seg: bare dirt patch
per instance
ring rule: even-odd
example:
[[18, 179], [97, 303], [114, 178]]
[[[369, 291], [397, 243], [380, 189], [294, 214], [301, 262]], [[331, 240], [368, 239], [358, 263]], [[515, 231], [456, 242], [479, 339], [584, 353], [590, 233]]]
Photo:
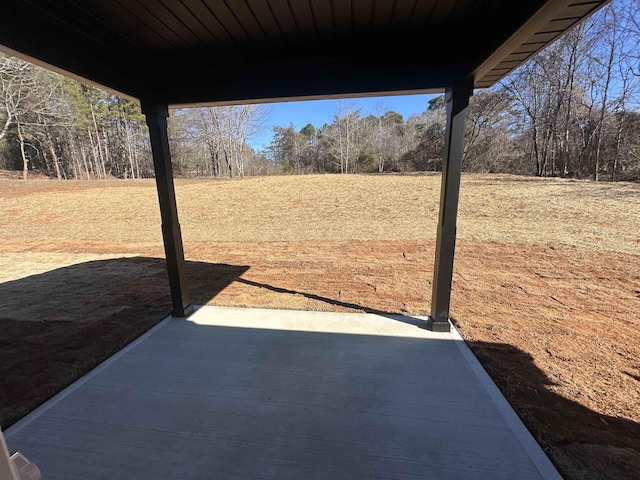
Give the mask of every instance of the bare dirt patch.
[[[464, 176], [451, 313], [463, 335], [499, 387], [567, 478], [640, 478], [640, 237], [640, 188], [632, 184], [604, 184], [498, 176]], [[428, 314], [440, 176], [397, 176], [326, 176], [258, 178], [239, 181], [178, 180], [177, 192], [193, 299], [198, 303], [320, 310], [378, 311], [419, 315]], [[0, 423], [5, 427], [166, 316], [169, 306], [154, 181], [57, 182], [0, 180], [0, 411]]]

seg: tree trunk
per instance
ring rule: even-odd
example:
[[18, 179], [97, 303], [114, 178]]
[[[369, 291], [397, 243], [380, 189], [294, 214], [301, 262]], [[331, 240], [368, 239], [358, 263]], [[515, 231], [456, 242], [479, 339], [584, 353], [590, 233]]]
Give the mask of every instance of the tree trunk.
[[532, 143], [533, 153], [536, 165], [536, 176], [541, 177], [543, 172], [544, 166], [541, 161], [538, 147], [538, 143], [537, 126], [534, 119], [532, 127]]
[[562, 154], [562, 169], [560, 173], [561, 177], [566, 177], [568, 174], [569, 169], [568, 169], [570, 157], [570, 126], [571, 112], [574, 88], [575, 80], [575, 72], [577, 61], [577, 44], [574, 44], [571, 52], [569, 68], [568, 94], [564, 130], [564, 142]]
[[243, 155], [244, 147], [244, 142], [243, 142], [237, 146], [238, 150], [236, 156], [236, 163], [238, 174], [239, 177], [243, 178], [245, 173], [244, 154]]
[[136, 178], [141, 178], [140, 170], [139, 159], [138, 150], [136, 149], [134, 149], [134, 156], [136, 171]]
[[555, 176], [556, 168], [556, 158], [557, 144], [557, 140], [554, 136], [554, 139], [551, 146], [551, 177]]
[[7, 108], [5, 111], [6, 112], [7, 118], [3, 126], [2, 130], [0, 130], [0, 140], [5, 136], [8, 130], [12, 120], [12, 116]]
[[129, 123], [126, 119], [124, 122], [126, 139], [127, 143], [127, 148], [132, 178], [135, 179], [136, 177], [134, 165], [134, 157], [131, 136], [131, 132]]
[[71, 162], [71, 166], [73, 170], [73, 172], [74, 180], [78, 180], [78, 172], [79, 168], [77, 160], [75, 160]]
[[57, 180], [62, 180], [58, 159], [53, 142], [53, 140], [50, 134], [49, 128], [47, 124], [46, 119], [42, 118], [40, 120], [44, 127], [46, 137], [49, 150], [51, 154], [52, 160], [56, 174]]
[[224, 155], [225, 161], [228, 167], [229, 177], [232, 178], [233, 176], [233, 166], [231, 161], [228, 156], [226, 149], [224, 151]]
[[[606, 78], [603, 90], [601, 108], [598, 125], [598, 136], [596, 148], [596, 153], [594, 175], [594, 180], [599, 181], [599, 172], [602, 140], [604, 128], [604, 122], [607, 104], [607, 101], [609, 89], [611, 83], [612, 71], [615, 55], [615, 48], [616, 44], [615, 39], [615, 23], [611, 29], [613, 36], [611, 40], [607, 65]], [[610, 12], [614, 15], [613, 22], [615, 21], [615, 13], [611, 8]]]
[[624, 108], [620, 114], [620, 119], [618, 123], [616, 134], [615, 147], [611, 171], [611, 182], [615, 181], [615, 176], [618, 165], [619, 157], [619, 153], [621, 141], [624, 122], [626, 115]]
[[80, 147], [80, 153], [83, 163], [87, 178], [88, 181], [90, 178], [90, 174], [87, 160], [86, 155], [84, 148]]
[[213, 155], [213, 164], [214, 176], [216, 177], [220, 176], [220, 165], [219, 152], [215, 151], [212, 155]]
[[[96, 169], [99, 171], [98, 177], [104, 176], [106, 179], [106, 171], [104, 168], [105, 161], [102, 149], [99, 132], [96, 119], [95, 113], [92, 104], [91, 106], [91, 111], [94, 129], [96, 145], [97, 147], [98, 157], [96, 160], [96, 166], [100, 168]], [[91, 138], [91, 133], [89, 129], [88, 130]]]
[[596, 146], [595, 164], [594, 171], [594, 181], [599, 181], [599, 166], [600, 162], [601, 140], [601, 134], [599, 134]]
[[[108, 141], [108, 137], [106, 132], [107, 131], [103, 129], [104, 141], [103, 147], [104, 151], [104, 157], [101, 158], [101, 165], [103, 176], [106, 179], [108, 175], [107, 173], [106, 166], [107, 161], [111, 166], [110, 157], [109, 159]], [[109, 170], [109, 174], [111, 174], [111, 167]]]
[[58, 158], [53, 145], [52, 142], [48, 142], [48, 145], [55, 171], [56, 172], [56, 176], [58, 180], [62, 180], [61, 172], [59, 166]]
[[28, 160], [26, 156], [24, 138], [21, 127], [20, 122], [16, 122], [17, 128], [17, 134], [19, 142], [21, 155], [23, 162], [22, 180], [27, 180], [28, 166]]
[[92, 153], [92, 160], [91, 165], [92, 175], [97, 178], [101, 178], [101, 172], [98, 167], [99, 163], [99, 146], [98, 148], [99, 143], [94, 143], [93, 135], [90, 129], [88, 127], [87, 132], [89, 136]]

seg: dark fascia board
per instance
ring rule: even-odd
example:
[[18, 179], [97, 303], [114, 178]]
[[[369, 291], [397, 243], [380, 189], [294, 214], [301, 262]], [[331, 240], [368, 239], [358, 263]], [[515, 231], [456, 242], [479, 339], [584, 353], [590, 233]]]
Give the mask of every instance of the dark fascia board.
[[[571, 5], [576, 3], [576, 0], [549, 0], [526, 22], [516, 31], [498, 48], [479, 65], [473, 72], [473, 77], [476, 83], [482, 84], [482, 88], [488, 87], [496, 83], [522, 63], [539, 51], [554, 41], [556, 37], [537, 46], [537, 48], [530, 52], [520, 61], [518, 65], [502, 73], [499, 77], [491, 74], [494, 69], [510, 55], [521, 47], [547, 24], [557, 17], [564, 10]], [[610, 2], [610, 0], [604, 0], [599, 7], [594, 9], [589, 15], [592, 14], [600, 8]], [[575, 24], [584, 20], [585, 17]]]
[[376, 97], [388, 97], [404, 95], [443, 94], [446, 90], [442, 88], [433, 88], [429, 89], [405, 90], [379, 91], [371, 91], [351, 93], [319, 94], [314, 94], [291, 96], [281, 96], [265, 98], [266, 97], [245, 98], [241, 100], [226, 100], [194, 102], [181, 103], [177, 102], [168, 103], [170, 109], [175, 109], [201, 107], [205, 107], [246, 104], [263, 104], [320, 100], [326, 100], [330, 99], [334, 100]]
[[149, 72], [156, 82], [150, 82], [144, 94], [172, 105], [203, 104], [207, 105], [254, 102], [258, 103], [301, 99], [336, 98], [426, 92], [442, 92], [449, 86], [466, 79], [483, 54], [472, 47], [466, 48], [458, 43], [437, 49], [429, 48], [437, 40], [443, 37], [443, 32], [433, 29], [425, 34], [381, 35], [331, 42], [291, 45], [279, 50], [268, 50], [264, 58], [251, 57], [235, 62], [227, 57], [222, 60], [209, 50], [173, 59], [170, 68], [163, 68], [161, 59], [149, 62], [160, 67]]
[[87, 76], [81, 75], [31, 56], [6, 46], [7, 45], [0, 44], [0, 52], [23, 60], [48, 70], [73, 79], [77, 81], [106, 91], [116, 96], [127, 99], [131, 101], [139, 103], [139, 99], [131, 93], [111, 87], [108, 84], [93, 80]]
[[467, 77], [470, 67], [466, 65], [385, 65], [317, 64], [312, 62], [305, 64], [263, 64], [238, 67], [217, 77], [215, 70], [201, 69], [199, 73], [205, 81], [193, 82], [187, 78], [167, 77], [157, 90], [150, 88], [145, 93], [150, 98], [171, 105], [218, 105], [236, 103], [262, 103], [293, 100], [402, 94], [443, 92], [446, 86], [458, 83]]

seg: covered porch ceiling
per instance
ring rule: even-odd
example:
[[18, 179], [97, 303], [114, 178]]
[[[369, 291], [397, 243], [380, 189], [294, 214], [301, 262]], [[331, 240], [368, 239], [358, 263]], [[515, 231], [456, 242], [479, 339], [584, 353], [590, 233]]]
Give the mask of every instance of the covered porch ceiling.
[[471, 80], [475, 88], [489, 87], [608, 1], [604, 0], [149, 0], [6, 0], [0, 18], [0, 50], [72, 76], [130, 98], [174, 106], [278, 101], [282, 100], [444, 91], [445, 87]]

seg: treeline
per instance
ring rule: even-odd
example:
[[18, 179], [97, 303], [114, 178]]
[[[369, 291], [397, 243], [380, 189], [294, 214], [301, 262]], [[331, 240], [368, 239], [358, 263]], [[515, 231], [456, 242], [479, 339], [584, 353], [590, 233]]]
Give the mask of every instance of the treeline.
[[[507, 77], [501, 84], [492, 89], [474, 93], [468, 111], [463, 162], [463, 171], [618, 180], [640, 180], [640, 24], [640, 0], [616, 0]], [[291, 126], [275, 126], [271, 143], [263, 152], [255, 152], [249, 145], [268, 120], [268, 107], [253, 105], [174, 110], [168, 122], [175, 173], [179, 175], [241, 176], [286, 173], [332, 172], [337, 173], [441, 170], [446, 112], [442, 95], [430, 100], [423, 113], [406, 119], [392, 110], [366, 114], [347, 103], [341, 103], [331, 123], [315, 128], [311, 123], [299, 130]], [[21, 170], [24, 179], [30, 171], [39, 171], [53, 178], [137, 178], [153, 176], [151, 152], [144, 118], [137, 104], [0, 53], [0, 169]]]
[[71, 178], [78, 179], [117, 177], [144, 177], [153, 175], [148, 136], [144, 119], [137, 104], [90, 86], [48, 71], [13, 57], [0, 54], [0, 168], [22, 171], [22, 176], [26, 179], [28, 171], [37, 171], [59, 179]]
[[[636, 0], [619, 0], [613, 2], [507, 77], [501, 84], [491, 90], [475, 92], [468, 109], [462, 170], [469, 172], [503, 173], [615, 180], [640, 180], [640, 111], [639, 107], [640, 65], [640, 3]], [[446, 115], [443, 97], [435, 97], [422, 114], [406, 119], [394, 111], [369, 116], [343, 102], [332, 123], [316, 129], [310, 124], [298, 131], [291, 127], [276, 127], [268, 154], [273, 162], [292, 172], [365, 172], [441, 170]]]
[[[20, 170], [25, 180], [29, 172], [39, 172], [53, 178], [63, 179], [140, 178], [153, 176], [153, 165], [146, 123], [138, 104], [38, 67], [30, 63], [0, 53], [0, 169]], [[212, 108], [187, 109], [170, 112], [169, 128], [175, 173], [181, 175], [243, 176], [276, 173], [280, 169], [252, 150], [247, 141], [260, 130], [267, 119], [268, 110], [263, 106], [250, 105]]]

